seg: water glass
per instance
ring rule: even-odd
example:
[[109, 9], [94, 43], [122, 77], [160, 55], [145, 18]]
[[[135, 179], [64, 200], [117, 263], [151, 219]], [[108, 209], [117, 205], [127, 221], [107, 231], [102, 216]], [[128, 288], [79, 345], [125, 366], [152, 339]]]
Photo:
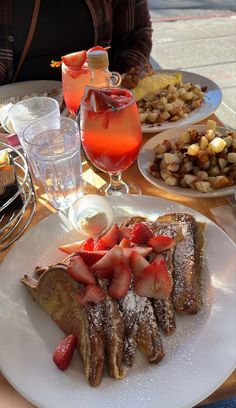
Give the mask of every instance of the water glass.
[[43, 184], [49, 200], [54, 207], [58, 209], [65, 209], [71, 206], [77, 199], [83, 195], [82, 166], [81, 161], [80, 150], [81, 144], [78, 124], [73, 119], [58, 117], [57, 120], [61, 124], [55, 128], [52, 127], [42, 131], [44, 119], [39, 119], [24, 129], [23, 136], [23, 142], [30, 154], [30, 158], [36, 165], [40, 180]]
[[60, 108], [58, 103], [55, 99], [47, 97], [34, 97], [19, 101], [19, 102], [12, 106], [8, 113], [8, 116], [13, 127], [18, 136], [23, 148], [24, 148], [22, 141], [22, 133], [25, 128], [30, 124], [36, 120], [43, 118], [45, 127], [50, 127], [56, 125], [53, 123], [60, 115]]

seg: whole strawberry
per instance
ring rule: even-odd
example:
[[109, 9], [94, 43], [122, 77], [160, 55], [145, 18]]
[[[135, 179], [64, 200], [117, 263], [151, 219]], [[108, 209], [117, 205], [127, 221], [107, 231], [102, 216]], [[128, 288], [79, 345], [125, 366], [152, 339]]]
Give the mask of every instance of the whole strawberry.
[[59, 369], [63, 371], [67, 369], [68, 368], [73, 355], [73, 353], [77, 344], [77, 336], [73, 334], [70, 334], [61, 340], [57, 346], [54, 352], [53, 356], [53, 360], [56, 365]]

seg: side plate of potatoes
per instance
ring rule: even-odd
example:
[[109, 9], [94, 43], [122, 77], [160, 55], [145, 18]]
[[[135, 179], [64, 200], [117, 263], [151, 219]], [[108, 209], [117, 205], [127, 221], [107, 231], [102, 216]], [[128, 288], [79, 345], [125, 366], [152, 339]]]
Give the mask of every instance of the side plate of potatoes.
[[207, 125], [195, 125], [171, 129], [156, 135], [147, 142], [142, 148], [139, 154], [138, 161], [139, 168], [144, 177], [155, 186], [173, 193], [187, 196], [206, 197], [231, 195], [236, 187], [236, 131], [229, 129], [217, 126], [215, 121], [208, 120]]
[[[222, 94], [221, 90], [216, 83], [205, 77], [195, 73], [184, 71], [179, 71], [182, 75], [182, 82], [176, 86], [170, 85], [163, 89], [160, 89], [156, 95], [152, 94], [146, 98], [137, 102], [139, 114], [143, 132], [148, 133], [155, 133], [180, 126], [191, 125], [200, 121], [208, 117], [217, 109], [221, 102], [222, 98]], [[161, 73], [174, 74], [176, 70], [160, 70]]]

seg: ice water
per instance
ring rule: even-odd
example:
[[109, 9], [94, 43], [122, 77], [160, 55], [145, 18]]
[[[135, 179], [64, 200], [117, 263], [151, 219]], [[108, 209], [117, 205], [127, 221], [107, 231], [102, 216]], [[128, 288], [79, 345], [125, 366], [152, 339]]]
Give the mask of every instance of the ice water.
[[80, 152], [80, 144], [79, 133], [77, 139], [71, 136], [69, 131], [58, 129], [60, 130], [50, 130], [43, 132], [35, 137], [33, 149], [34, 160], [36, 161], [40, 179], [44, 185], [47, 194], [49, 199], [55, 208], [60, 209], [64, 209], [70, 207], [79, 197], [83, 195], [82, 168]]

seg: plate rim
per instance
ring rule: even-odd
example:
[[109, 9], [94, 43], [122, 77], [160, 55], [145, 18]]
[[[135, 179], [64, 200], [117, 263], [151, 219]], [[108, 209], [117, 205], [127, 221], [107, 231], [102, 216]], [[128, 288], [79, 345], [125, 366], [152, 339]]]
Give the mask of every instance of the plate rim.
[[[221, 103], [223, 98], [223, 94], [221, 89], [217, 84], [216, 82], [200, 74], [189, 71], [184, 70], [166, 69], [156, 69], [155, 72], [170, 73], [174, 73], [179, 72], [183, 74], [184, 75], [190, 75], [196, 77], [197, 81], [197, 77], [207, 81], [212, 86], [215, 91], [219, 92], [219, 99], [216, 106], [215, 105], [214, 110], [210, 110], [210, 113], [207, 113], [199, 118], [199, 117], [190, 121], [188, 125], [194, 124], [205, 119], [215, 112], [218, 107], [219, 107]], [[172, 122], [164, 122], [164, 126], [160, 125], [155, 126], [151, 127], [148, 125], [141, 125], [143, 134], [144, 133], [155, 133], [153, 132], [159, 133], [176, 127], [185, 126], [184, 120], [185, 120], [190, 117], [188, 116], [187, 118], [180, 121]], [[193, 111], [193, 113], [200, 110], [202, 108], [201, 107]]]
[[[185, 189], [177, 186], [169, 186], [165, 182], [161, 180], [161, 185], [154, 180], [160, 180], [152, 176], [148, 174], [147, 170], [141, 165], [141, 161], [145, 153], [149, 147], [153, 144], [155, 140], [161, 139], [164, 137], [170, 132], [182, 132], [192, 127], [192, 125], [186, 125], [184, 126], [180, 126], [177, 128], [172, 128], [156, 134], [149, 138], [141, 148], [138, 155], [137, 161], [138, 167], [141, 173], [146, 180], [154, 186], [172, 194], [177, 194], [181, 196], [189, 197], [194, 198], [210, 198], [221, 197], [231, 195], [236, 187], [236, 184], [232, 186], [226, 187], [222, 189], [214, 190], [210, 193], [204, 193], [188, 188]], [[207, 125], [195, 125], [194, 123], [194, 128], [201, 130], [205, 129]], [[232, 129], [222, 126], [217, 126], [216, 130], [217, 129], [226, 131]], [[176, 137], [168, 135], [171, 140], [177, 139]]]
[[[211, 220], [199, 212], [183, 204], [170, 200], [163, 198], [152, 196], [142, 195], [144, 196], [129, 196], [139, 201], [148, 200], [153, 201], [161, 201], [179, 207], [180, 211], [184, 211], [182, 210], [185, 209], [196, 216], [199, 216], [204, 219], [212, 226], [218, 230], [225, 237], [230, 240], [234, 247], [236, 248], [235, 244], [233, 242], [222, 229], [218, 226]], [[180, 407], [182, 408], [191, 408], [193, 403], [195, 404], [201, 401], [217, 389], [225, 380], [235, 368], [235, 362], [232, 362], [232, 365], [225, 370], [223, 375], [221, 379], [207, 392], [202, 395], [196, 399], [189, 401], [188, 403]], [[36, 405], [40, 402], [29, 397], [27, 392], [23, 391], [13, 383], [2, 367], [1, 362], [0, 363], [1, 368], [4, 376], [15, 389], [29, 401]], [[28, 233], [32, 230], [31, 235], [34, 230], [40, 228], [40, 225], [44, 225], [48, 222], [48, 218], [53, 219], [53, 218], [57, 219], [59, 215], [58, 211], [57, 213], [51, 215], [30, 228], [30, 230], [21, 237], [19, 241], [21, 242], [27, 239]], [[1, 270], [9, 256], [11, 250], [5, 257], [0, 268]], [[12, 250], [17, 251], [18, 242], [15, 244]], [[39, 405], [43, 408], [49, 408], [49, 405]], [[163, 213], [163, 211], [160, 212]]]

